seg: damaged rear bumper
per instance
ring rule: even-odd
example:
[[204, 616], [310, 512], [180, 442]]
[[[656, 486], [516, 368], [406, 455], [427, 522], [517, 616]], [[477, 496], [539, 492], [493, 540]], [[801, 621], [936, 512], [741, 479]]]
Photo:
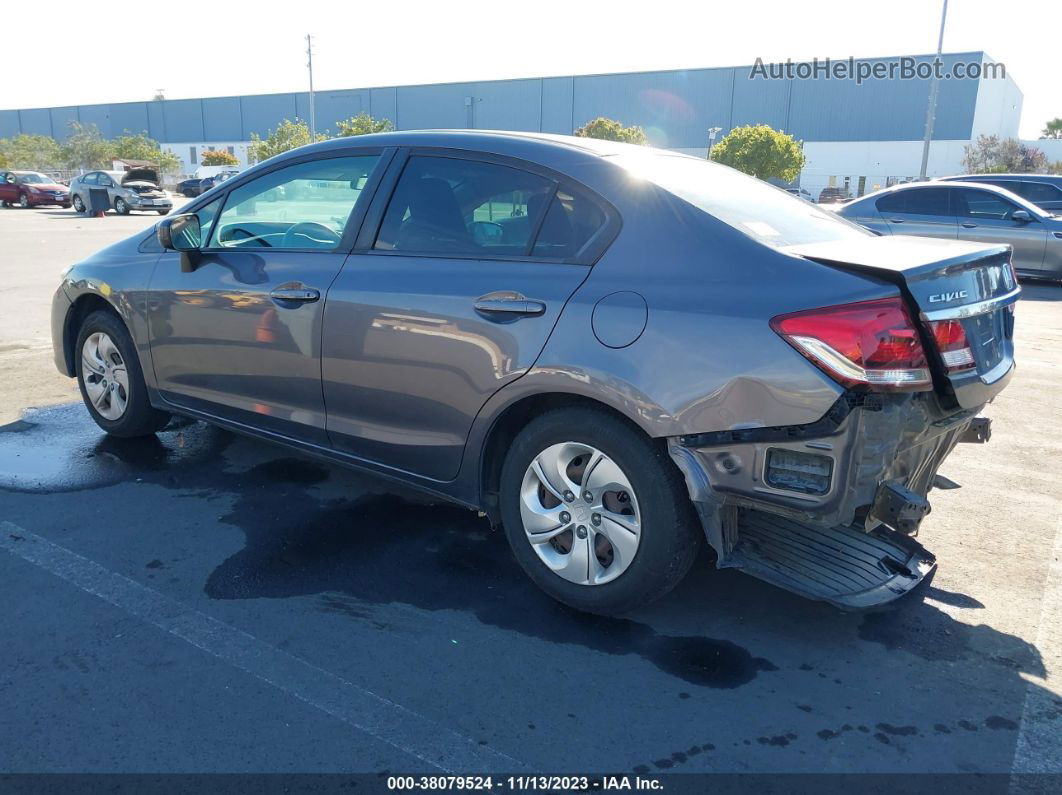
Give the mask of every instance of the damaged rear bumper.
[[932, 393], [846, 394], [822, 419], [809, 425], [778, 428], [753, 428], [671, 438], [668, 450], [685, 478], [720, 568], [735, 567], [797, 593], [848, 608], [867, 608], [896, 599], [916, 585], [934, 568], [933, 556], [911, 539], [930, 507], [926, 497], [945, 458], [960, 441], [988, 441], [989, 420], [975, 416], [977, 411], [945, 411]]

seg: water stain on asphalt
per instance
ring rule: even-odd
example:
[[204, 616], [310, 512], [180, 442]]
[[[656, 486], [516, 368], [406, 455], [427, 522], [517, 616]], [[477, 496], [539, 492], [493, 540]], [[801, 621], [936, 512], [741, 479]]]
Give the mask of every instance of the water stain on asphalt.
[[321, 594], [321, 609], [385, 628], [374, 616], [373, 606], [400, 603], [426, 610], [459, 610], [471, 613], [483, 623], [555, 643], [581, 646], [606, 655], [637, 655], [661, 671], [697, 687], [736, 688], [777, 667], [731, 641], [694, 636], [678, 637], [659, 634], [651, 626], [628, 619], [593, 616], [570, 610], [543, 595], [518, 568], [502, 535], [466, 509], [386, 494], [349, 499], [323, 497], [317, 489], [337, 470], [307, 459], [283, 455], [262, 460], [264, 446], [202, 423], [179, 420], [157, 436], [126, 441], [102, 435], [79, 404], [27, 411], [23, 419], [0, 430], [0, 489], [52, 493], [100, 488], [126, 482], [140, 482], [210, 496], [232, 495], [235, 502], [219, 521], [238, 527], [246, 536], [246, 547], [219, 565], [206, 581], [205, 592], [214, 599], [285, 598]]

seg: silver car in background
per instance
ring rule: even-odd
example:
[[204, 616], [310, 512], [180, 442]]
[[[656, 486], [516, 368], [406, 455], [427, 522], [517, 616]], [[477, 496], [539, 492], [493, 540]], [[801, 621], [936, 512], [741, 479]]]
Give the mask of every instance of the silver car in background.
[[75, 178], [70, 183], [71, 202], [77, 213], [86, 212], [92, 207], [91, 190], [106, 191], [108, 207], [112, 208], [120, 215], [126, 215], [133, 211], [152, 211], [162, 215], [168, 214], [172, 208], [172, 201], [161, 187], [158, 172], [148, 168], [135, 168], [128, 171], [93, 171]]
[[1019, 195], [1048, 213], [1057, 215], [1062, 214], [1062, 175], [994, 173], [943, 177], [938, 181], [958, 181], [991, 184]]
[[999, 187], [979, 182], [934, 181], [899, 185], [873, 193], [846, 204], [837, 210], [838, 214], [867, 228], [885, 235], [909, 235], [971, 241], [989, 244], [1007, 244], [1013, 247], [1013, 264], [1019, 275], [1062, 281], [1062, 218], [1052, 215], [1019, 196]]

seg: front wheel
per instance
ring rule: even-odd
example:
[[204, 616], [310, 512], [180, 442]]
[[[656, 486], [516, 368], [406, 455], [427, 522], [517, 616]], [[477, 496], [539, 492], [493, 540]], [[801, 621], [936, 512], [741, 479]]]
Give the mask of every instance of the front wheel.
[[19, 206], [23, 209], [27, 209], [31, 206], [27, 195], [22, 193], [19, 198]]
[[111, 312], [100, 310], [89, 315], [82, 325], [78, 335], [76, 353], [78, 357], [76, 369], [80, 392], [93, 420], [108, 434], [125, 438], [149, 435], [164, 428], [171, 416], [150, 406], [147, 389], [133, 342], [121, 320]]
[[507, 539], [521, 568], [550, 596], [576, 609], [597, 614], [622, 614], [665, 595], [686, 575], [696, 556], [701, 533], [681, 475], [662, 448], [639, 431], [607, 413], [588, 408], [554, 410], [533, 420], [517, 435], [504, 462], [500, 487], [501, 511]]
[[119, 215], [128, 215], [130, 211], [129, 207], [125, 200], [120, 197], [116, 198], [114, 206], [116, 211]]

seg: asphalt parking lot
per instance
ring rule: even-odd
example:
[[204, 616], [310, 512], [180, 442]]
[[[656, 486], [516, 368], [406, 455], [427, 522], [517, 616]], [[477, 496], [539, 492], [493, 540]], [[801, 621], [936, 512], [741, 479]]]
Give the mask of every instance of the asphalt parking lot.
[[66, 210], [0, 211], [0, 597], [4, 613], [0, 666], [0, 772], [410, 772], [414, 771], [679, 772], [1062, 772], [1062, 368], [1062, 287], [1029, 284], [1017, 311], [1019, 373], [987, 413], [995, 421], [990, 445], [962, 445], [941, 470], [961, 489], [935, 492], [919, 538], [940, 561], [935, 579], [892, 611], [848, 615], [702, 561], [679, 589], [660, 602], [621, 620], [586, 617], [554, 604], [521, 575], [502, 538], [471, 512], [397, 492], [387, 484], [196, 423], [176, 426], [147, 441], [104, 438], [77, 401], [76, 385], [54, 372], [47, 313], [60, 270], [76, 258], [157, 221], [153, 215], [88, 219]]

